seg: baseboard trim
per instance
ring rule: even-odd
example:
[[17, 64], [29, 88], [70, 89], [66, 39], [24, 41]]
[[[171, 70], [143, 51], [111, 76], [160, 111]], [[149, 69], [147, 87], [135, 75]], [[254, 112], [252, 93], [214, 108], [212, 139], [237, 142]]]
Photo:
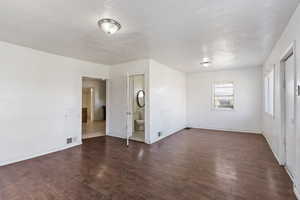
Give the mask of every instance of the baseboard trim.
[[115, 135], [108, 132], [106, 135], [107, 136], [118, 138], [122, 139], [126, 139], [127, 138], [119, 135]]
[[229, 129], [216, 128], [210, 127], [203, 127], [193, 126], [189, 126], [187, 127], [197, 129], [212, 130], [219, 131], [232, 132], [243, 133], [258, 134], [262, 134], [262, 131], [245, 130]]
[[294, 180], [294, 179], [291, 175], [287, 168], [285, 167], [284, 163], [280, 161], [279, 157], [277, 155], [273, 150], [270, 142], [268, 138], [263, 134], [263, 135], [267, 142], [274, 156], [278, 162], [280, 166], [284, 166], [284, 168], [286, 172], [290, 178], [294, 185], [293, 188], [295, 195], [297, 199], [298, 200], [300, 200], [300, 195], [299, 191], [296, 186]]
[[300, 200], [300, 193], [295, 184], [294, 186], [294, 192], [296, 196], [297, 200]]
[[181, 131], [185, 129], [185, 127], [181, 127], [183, 128], [180, 128], [176, 130], [170, 131], [171, 132], [161, 137], [157, 138], [150, 142], [150, 144], [153, 144], [160, 141], [161, 140], [162, 140], [168, 137]]
[[4, 161], [0, 162], [0, 166], [3, 166], [8, 165], [22, 161], [28, 160], [31, 159], [45, 155], [52, 153], [58, 152], [66, 149], [81, 145], [82, 143], [83, 142], [78, 142], [71, 145], [68, 145], [63, 147], [55, 148], [53, 149], [42, 153], [34, 154], [22, 157], [23, 158], [18, 158]]
[[294, 178], [291, 174], [287, 167], [285, 165], [284, 168], [286, 172], [290, 178], [293, 184], [295, 184], [294, 179]]
[[280, 166], [284, 166], [284, 162], [283, 164], [282, 162], [279, 158], [277, 154], [274, 152], [270, 142], [268, 138], [263, 134], [262, 134], [267, 142], [269, 146], [269, 147], [271, 150], [273, 154]]

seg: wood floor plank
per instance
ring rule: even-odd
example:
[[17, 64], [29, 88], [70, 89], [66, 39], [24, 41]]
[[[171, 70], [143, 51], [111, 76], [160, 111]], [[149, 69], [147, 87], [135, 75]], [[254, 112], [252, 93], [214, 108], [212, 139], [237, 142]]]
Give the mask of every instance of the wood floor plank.
[[0, 200], [78, 200], [99, 200], [103, 199], [124, 200], [202, 200], [296, 200], [293, 191], [292, 184], [284, 168], [280, 167], [262, 135], [195, 129], [194, 129], [182, 131], [161, 141], [151, 145], [131, 141], [130, 147], [126, 147], [123, 140], [110, 137], [102, 137], [85, 140], [83, 145], [59, 152], [6, 166], [0, 168]]

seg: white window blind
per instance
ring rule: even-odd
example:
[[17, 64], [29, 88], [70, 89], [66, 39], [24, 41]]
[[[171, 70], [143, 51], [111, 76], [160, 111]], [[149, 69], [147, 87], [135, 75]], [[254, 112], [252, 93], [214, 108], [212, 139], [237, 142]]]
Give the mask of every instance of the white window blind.
[[220, 83], [214, 83], [213, 88], [213, 105], [214, 109], [221, 110], [233, 110], [234, 108], [234, 86], [233, 82], [224, 82]]

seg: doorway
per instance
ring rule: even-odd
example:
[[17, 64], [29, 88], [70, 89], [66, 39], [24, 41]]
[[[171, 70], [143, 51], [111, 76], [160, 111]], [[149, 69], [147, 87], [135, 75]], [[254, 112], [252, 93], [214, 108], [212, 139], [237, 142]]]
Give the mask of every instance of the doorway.
[[285, 161], [284, 164], [286, 169], [292, 180], [295, 175], [296, 157], [296, 120], [295, 116], [296, 104], [295, 105], [296, 99], [296, 76], [295, 55], [295, 51], [294, 45], [292, 45], [288, 50], [283, 57], [281, 61], [282, 70], [283, 88], [282, 96], [283, 118], [282, 122], [283, 124], [283, 147]]
[[128, 98], [129, 96], [128, 103], [128, 116], [127, 127], [131, 127], [129, 130], [129, 139], [132, 140], [140, 142], [145, 142], [145, 88], [145, 83], [144, 74], [138, 74], [136, 75], [130, 75], [128, 78]]
[[294, 56], [292, 53], [285, 61], [285, 130], [286, 152], [286, 167], [292, 177], [294, 177], [294, 170], [296, 154], [295, 143], [295, 138], [296, 140], [295, 133], [295, 75], [294, 60]]
[[106, 82], [105, 80], [89, 78], [84, 77], [82, 80], [82, 139], [86, 139], [91, 138], [105, 136], [106, 134]]

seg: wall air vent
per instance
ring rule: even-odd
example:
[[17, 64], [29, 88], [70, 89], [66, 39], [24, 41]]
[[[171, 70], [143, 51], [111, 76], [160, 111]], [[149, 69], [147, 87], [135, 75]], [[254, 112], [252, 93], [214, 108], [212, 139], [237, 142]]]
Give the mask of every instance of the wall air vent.
[[66, 142], [68, 143], [66, 144], [71, 144], [73, 142], [73, 138], [71, 136], [70, 138], [67, 138]]

